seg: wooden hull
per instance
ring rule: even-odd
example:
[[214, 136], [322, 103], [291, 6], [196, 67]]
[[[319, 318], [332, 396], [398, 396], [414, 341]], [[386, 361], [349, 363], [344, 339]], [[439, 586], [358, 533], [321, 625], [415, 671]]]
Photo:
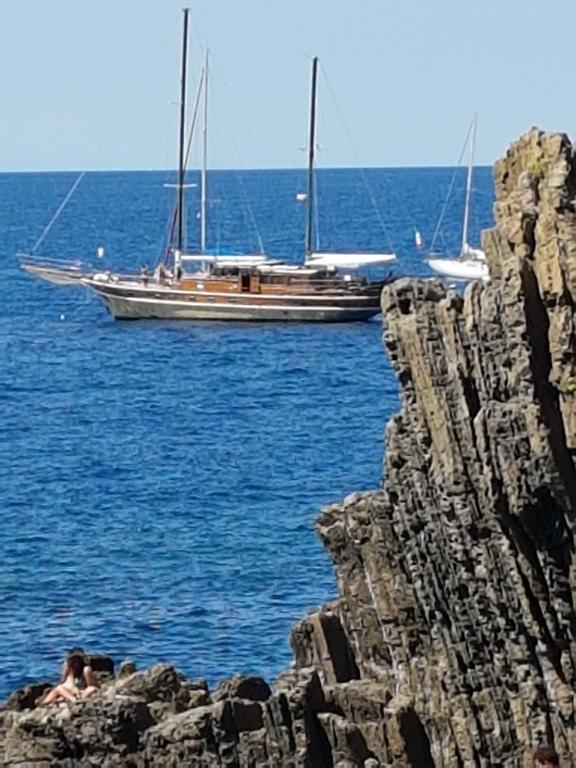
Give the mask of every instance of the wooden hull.
[[112, 315], [117, 319], [126, 320], [151, 319], [178, 320], [336, 322], [364, 321], [380, 313], [380, 292], [382, 286], [373, 284], [364, 288], [364, 292], [327, 292], [323, 294], [266, 294], [245, 292], [234, 294], [176, 290], [152, 285], [128, 287], [116, 284], [100, 284], [96, 281], [89, 280], [84, 283], [102, 299]]

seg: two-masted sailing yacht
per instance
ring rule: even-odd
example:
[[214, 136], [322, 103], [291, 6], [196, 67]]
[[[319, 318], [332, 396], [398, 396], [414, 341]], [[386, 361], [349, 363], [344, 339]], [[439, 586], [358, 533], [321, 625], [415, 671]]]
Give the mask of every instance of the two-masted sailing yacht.
[[[380, 296], [384, 281], [370, 281], [365, 277], [339, 271], [336, 263], [317, 259], [311, 248], [311, 213], [309, 219], [307, 258], [305, 264], [294, 264], [268, 259], [264, 255], [214, 256], [206, 250], [206, 154], [207, 60], [202, 77], [204, 93], [204, 158], [201, 178], [200, 253], [192, 253], [187, 250], [184, 231], [187, 144], [186, 115], [186, 91], [188, 40], [188, 11], [184, 10], [183, 26], [177, 198], [171, 241], [162, 262], [152, 275], [146, 274], [131, 275], [109, 272], [85, 273], [80, 283], [101, 298], [113, 316], [118, 319], [221, 320], [258, 321], [311, 321], [326, 322], [367, 320], [380, 312]], [[312, 203], [313, 165], [311, 161], [309, 175], [309, 207]], [[312, 127], [310, 156], [313, 161], [313, 131]]]

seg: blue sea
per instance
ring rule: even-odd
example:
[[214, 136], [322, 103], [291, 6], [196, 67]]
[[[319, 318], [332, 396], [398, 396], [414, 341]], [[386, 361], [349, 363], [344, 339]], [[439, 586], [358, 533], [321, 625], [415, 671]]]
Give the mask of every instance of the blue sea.
[[[0, 698], [24, 683], [58, 676], [61, 657], [71, 645], [135, 662], [141, 667], [162, 660], [213, 684], [235, 672], [254, 673], [271, 680], [290, 663], [289, 633], [296, 620], [337, 593], [331, 564], [312, 526], [320, 508], [352, 492], [376, 488], [381, 483], [385, 422], [398, 407], [398, 388], [381, 343], [381, 320], [340, 325], [114, 322], [98, 299], [77, 287], [55, 287], [20, 272], [16, 253], [33, 249], [78, 176], [74, 173], [0, 174], [0, 485]], [[431, 275], [413, 240], [416, 227], [429, 245], [453, 177], [455, 186], [436, 245], [439, 250], [458, 252], [466, 172], [447, 169], [320, 170], [317, 233], [322, 248], [396, 251], [395, 275]], [[95, 262], [105, 269], [133, 269], [156, 263], [164, 246], [172, 206], [174, 173], [165, 172], [88, 173], [37, 248], [39, 256]], [[305, 189], [305, 173], [298, 171], [214, 171], [209, 174], [208, 246], [226, 251], [264, 248], [269, 255], [299, 262], [303, 252], [305, 209], [295, 196]], [[491, 169], [476, 169], [470, 242], [478, 244], [480, 230], [492, 224]], [[190, 244], [198, 241], [198, 190], [192, 188], [186, 214]]]

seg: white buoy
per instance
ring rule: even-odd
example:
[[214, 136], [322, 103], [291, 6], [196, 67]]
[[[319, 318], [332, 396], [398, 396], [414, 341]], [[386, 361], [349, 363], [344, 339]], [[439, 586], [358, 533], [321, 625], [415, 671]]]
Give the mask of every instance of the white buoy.
[[65, 315], [63, 314], [61, 314], [59, 319], [62, 321], [65, 320]]
[[96, 253], [98, 258], [103, 258], [104, 256], [105, 250], [103, 246], [99, 246], [97, 249]]

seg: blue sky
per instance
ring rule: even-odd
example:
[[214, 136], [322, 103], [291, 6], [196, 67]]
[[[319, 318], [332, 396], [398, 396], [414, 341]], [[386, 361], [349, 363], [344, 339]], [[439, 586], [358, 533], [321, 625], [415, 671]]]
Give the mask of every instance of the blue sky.
[[[295, 167], [304, 164], [310, 60], [318, 54], [322, 68], [319, 86], [319, 164], [326, 166], [416, 166], [456, 164], [472, 113], [479, 113], [476, 163], [489, 164], [504, 153], [509, 143], [532, 126], [573, 134], [576, 121], [576, 97], [572, 79], [576, 4], [574, 0], [385, 0], [195, 0], [191, 5], [191, 85], [199, 72], [203, 45], [211, 49], [212, 71], [210, 98], [210, 165], [217, 167], [264, 168]], [[0, 89], [3, 107], [0, 125], [0, 171], [62, 169], [149, 169], [174, 167], [182, 5], [181, 0], [4, 0], [0, 6]]]

